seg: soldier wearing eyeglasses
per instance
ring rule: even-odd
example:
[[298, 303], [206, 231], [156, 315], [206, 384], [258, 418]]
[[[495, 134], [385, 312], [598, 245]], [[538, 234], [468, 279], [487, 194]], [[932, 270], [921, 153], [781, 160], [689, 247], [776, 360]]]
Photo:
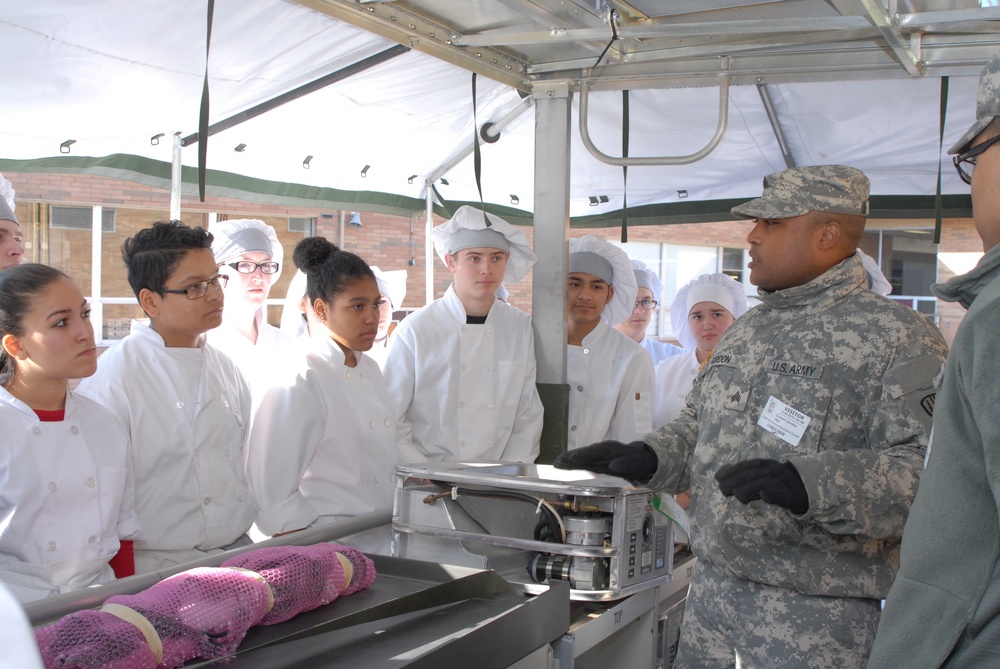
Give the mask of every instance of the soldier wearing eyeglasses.
[[213, 236], [203, 228], [193, 228], [176, 221], [163, 221], [141, 230], [123, 243], [122, 256], [128, 271], [128, 280], [147, 318], [133, 321], [130, 334], [99, 357], [97, 373], [82, 382], [77, 391], [108, 407], [130, 436], [135, 485], [135, 507], [143, 530], [134, 543], [135, 568], [138, 573], [162, 569], [251, 542], [246, 533], [256, 516], [256, 504], [245, 477], [243, 455], [250, 424], [250, 388], [231, 359], [205, 341], [205, 333], [222, 323], [226, 275], [220, 274], [211, 247]]
[[968, 310], [954, 338], [935, 403], [932, 441], [929, 445], [923, 475], [902, 539], [901, 566], [888, 598], [868, 667], [944, 667], [983, 668], [1000, 666], [1000, 457], [1000, 386], [995, 379], [1000, 362], [1000, 147], [1000, 55], [987, 63], [979, 83], [976, 121], [950, 150], [961, 178], [971, 185], [975, 226], [983, 242], [985, 254], [972, 271], [931, 287], [938, 299], [960, 303]]
[[222, 324], [208, 333], [209, 343], [227, 354], [237, 365], [251, 387], [252, 405], [254, 412], [263, 396], [296, 348], [291, 338], [267, 322], [267, 300], [272, 287], [281, 275], [283, 260], [283, 248], [273, 227], [257, 219], [239, 219], [222, 221], [212, 224], [209, 229], [213, 237], [212, 249], [220, 275], [229, 279], [225, 289], [225, 307]]

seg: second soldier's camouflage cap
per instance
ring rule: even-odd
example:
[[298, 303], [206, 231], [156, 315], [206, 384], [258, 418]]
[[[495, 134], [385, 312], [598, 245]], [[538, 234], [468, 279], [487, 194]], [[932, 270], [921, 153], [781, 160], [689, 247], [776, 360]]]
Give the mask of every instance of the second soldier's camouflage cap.
[[870, 189], [869, 179], [858, 169], [842, 165], [824, 165], [791, 168], [765, 177], [762, 197], [732, 208], [731, 213], [739, 218], [756, 219], [782, 219], [803, 215], [813, 211], [859, 215], [867, 215]]
[[976, 120], [968, 131], [949, 149], [948, 154], [957, 154], [967, 147], [989, 124], [996, 117], [1000, 116], [1000, 54], [990, 60], [981, 72], [977, 97]]

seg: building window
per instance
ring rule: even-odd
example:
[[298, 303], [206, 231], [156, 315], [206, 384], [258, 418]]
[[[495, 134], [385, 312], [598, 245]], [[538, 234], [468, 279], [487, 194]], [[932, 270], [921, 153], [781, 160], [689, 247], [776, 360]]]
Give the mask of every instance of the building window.
[[[76, 207], [58, 206], [52, 205], [50, 209], [50, 223], [52, 228], [72, 230], [91, 230], [93, 215], [93, 207]], [[109, 233], [115, 232], [115, 210], [111, 208], [102, 208], [102, 232]]]
[[288, 232], [303, 233], [307, 236], [315, 236], [316, 217], [303, 218], [289, 217], [288, 222]]
[[721, 261], [721, 272], [740, 282], [745, 284], [744, 278], [745, 274], [745, 251], [741, 248], [722, 248]]

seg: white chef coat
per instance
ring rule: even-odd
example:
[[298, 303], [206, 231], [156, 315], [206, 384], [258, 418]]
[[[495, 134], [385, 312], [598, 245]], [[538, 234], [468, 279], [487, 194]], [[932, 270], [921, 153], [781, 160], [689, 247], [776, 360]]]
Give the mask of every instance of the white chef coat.
[[656, 429], [674, 420], [685, 406], [685, 399], [691, 389], [700, 367], [694, 351], [685, 351], [682, 355], [670, 358], [656, 365], [654, 372], [653, 414], [653, 424]]
[[129, 438], [117, 420], [105, 408], [91, 400], [67, 392], [64, 421], [42, 422], [31, 408], [0, 387], [0, 476], [0, 577], [20, 601], [25, 602], [115, 579], [108, 562], [119, 551], [119, 539], [133, 538], [139, 528], [134, 506], [134, 488], [128, 461]]
[[385, 378], [400, 419], [411, 425], [413, 445], [425, 459], [433, 462], [453, 460], [492, 460], [532, 462], [538, 457], [543, 411], [535, 384], [536, 364], [530, 315], [500, 301], [495, 301], [482, 325], [467, 325], [465, 308], [451, 285], [444, 296], [403, 319], [392, 334], [388, 359], [384, 368]]
[[569, 345], [567, 356], [567, 380], [570, 385], [569, 422], [567, 450], [589, 445], [596, 442], [611, 439], [628, 443], [652, 431], [651, 419], [653, 368], [649, 357], [640, 345], [601, 320], [597, 327], [583, 339], [582, 346]]
[[644, 337], [640, 344], [650, 355], [654, 367], [664, 360], [683, 354], [686, 350], [677, 346], [648, 337]]
[[263, 317], [263, 308], [256, 310], [254, 317], [258, 331], [256, 343], [252, 342], [243, 335], [232, 322], [225, 318], [220, 326], [207, 332], [207, 340], [210, 345], [223, 352], [234, 362], [250, 386], [253, 410], [257, 406], [266, 391], [286, 368], [295, 349], [305, 349], [305, 342], [297, 342], [277, 328], [267, 323]]
[[359, 363], [353, 368], [346, 366], [344, 352], [324, 333], [312, 338], [309, 349], [286, 380], [275, 385], [264, 395], [251, 431], [247, 473], [260, 507], [256, 526], [267, 535], [327, 524], [381, 509], [393, 507], [395, 465], [399, 446], [409, 448], [409, 426], [398, 423], [377, 364], [361, 352], [355, 352]]
[[[243, 453], [249, 428], [250, 388], [232, 361], [201, 338], [197, 349], [166, 347], [161, 337], [144, 321], [134, 320], [129, 335], [99, 357], [97, 373], [83, 381], [76, 391], [102, 403], [128, 428], [135, 475], [136, 509], [144, 532], [134, 545], [137, 573], [196, 559], [229, 546], [251, 527], [257, 508], [245, 478]], [[184, 392], [183, 388], [196, 388], [196, 396]]]

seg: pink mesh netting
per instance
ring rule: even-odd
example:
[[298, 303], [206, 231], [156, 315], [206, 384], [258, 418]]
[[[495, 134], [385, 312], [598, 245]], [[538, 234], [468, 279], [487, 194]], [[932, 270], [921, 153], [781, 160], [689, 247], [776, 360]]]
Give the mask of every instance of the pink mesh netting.
[[[355, 548], [330, 544], [319, 544], [312, 546], [297, 546], [266, 548], [241, 554], [224, 562], [222, 567], [237, 567], [250, 570], [263, 576], [270, 586], [274, 595], [274, 607], [258, 624], [267, 625], [283, 622], [301, 613], [329, 603], [341, 595], [348, 595], [368, 586], [374, 581], [375, 571], [372, 561]], [[350, 583], [337, 553], [346, 556], [352, 567]]]
[[[233, 653], [252, 625], [278, 623], [366, 587], [375, 580], [374, 563], [354, 547], [320, 544], [313, 546], [292, 546], [257, 549], [229, 559], [219, 568], [197, 568], [175, 575], [138, 594], [109, 597], [103, 611], [81, 611], [69, 615], [52, 625], [34, 630], [46, 667], [76, 668], [105, 667], [115, 669], [173, 668], [193, 659], [214, 659]], [[347, 579], [345, 561], [350, 568], [350, 583]], [[107, 612], [113, 610], [132, 622]], [[156, 659], [162, 647], [162, 659]]]

